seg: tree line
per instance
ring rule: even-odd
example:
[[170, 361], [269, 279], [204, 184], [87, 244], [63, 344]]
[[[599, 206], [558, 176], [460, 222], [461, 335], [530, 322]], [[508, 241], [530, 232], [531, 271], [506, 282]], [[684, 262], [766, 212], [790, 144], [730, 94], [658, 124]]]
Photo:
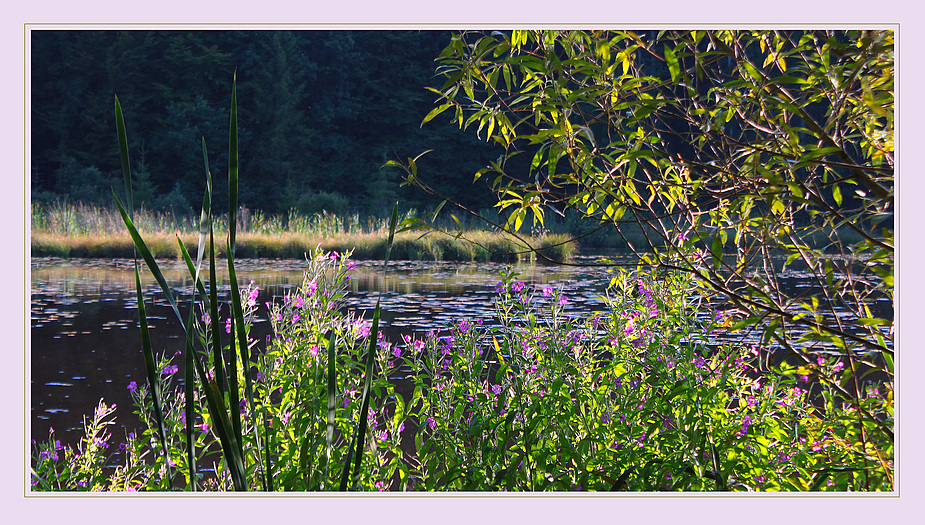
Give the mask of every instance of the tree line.
[[[420, 124], [437, 97], [425, 89], [438, 84], [435, 59], [451, 39], [449, 31], [319, 30], [305, 31], [213, 30], [52, 30], [31, 32], [31, 200], [39, 202], [65, 199], [107, 205], [112, 203], [111, 187], [120, 188], [120, 164], [114, 139], [113, 96], [117, 96], [133, 129], [129, 130], [132, 167], [137, 179], [136, 198], [145, 208], [180, 210], [197, 207], [204, 178], [202, 143], [205, 139], [212, 173], [220, 176], [227, 168], [228, 90], [234, 76], [238, 82], [240, 125], [241, 205], [271, 213], [284, 213], [294, 208], [306, 213], [321, 211], [381, 214], [399, 199], [405, 207], [431, 208], [438, 201], [414, 187], [398, 187], [399, 170], [381, 167], [389, 160], [432, 150], [421, 160], [443, 191], [469, 206], [484, 206], [492, 197], [487, 185], [471, 185], [473, 174], [501, 152], [451, 123]], [[221, 206], [226, 192], [218, 182], [214, 192]]]

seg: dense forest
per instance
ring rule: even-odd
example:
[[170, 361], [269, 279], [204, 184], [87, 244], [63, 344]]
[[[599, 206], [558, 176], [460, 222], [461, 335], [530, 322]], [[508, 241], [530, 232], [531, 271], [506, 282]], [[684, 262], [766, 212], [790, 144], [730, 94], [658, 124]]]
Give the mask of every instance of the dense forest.
[[435, 206], [433, 198], [412, 187], [399, 187], [400, 171], [381, 167], [390, 159], [404, 159], [432, 149], [419, 162], [437, 188], [464, 204], [482, 207], [493, 198], [485, 185], [472, 185], [473, 174], [501, 152], [443, 118], [420, 125], [437, 97], [425, 87], [440, 87], [435, 60], [452, 36], [449, 31], [259, 31], [51, 30], [31, 32], [31, 194], [33, 203], [63, 199], [111, 205], [111, 187], [121, 187], [121, 174], [113, 113], [113, 98], [117, 95], [124, 110], [136, 183], [136, 198], [147, 208], [182, 210], [201, 203], [204, 173], [201, 143], [205, 138], [218, 198], [226, 199], [222, 183], [227, 166], [228, 119], [232, 79], [237, 77], [241, 174], [241, 204], [270, 213], [283, 213], [294, 208], [306, 213], [321, 211], [381, 214], [398, 199], [404, 208]]

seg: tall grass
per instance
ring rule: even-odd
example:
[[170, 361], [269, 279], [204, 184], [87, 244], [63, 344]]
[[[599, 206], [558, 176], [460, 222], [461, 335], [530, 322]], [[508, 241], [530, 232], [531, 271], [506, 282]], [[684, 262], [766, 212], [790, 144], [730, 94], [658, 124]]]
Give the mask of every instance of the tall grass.
[[[320, 247], [323, 251], [352, 252], [355, 259], [384, 259], [389, 228], [388, 220], [357, 215], [342, 216], [326, 213], [304, 216], [292, 210], [287, 216], [268, 216], [261, 212], [240, 208], [236, 214], [236, 256], [244, 258], [290, 258], [303, 259]], [[32, 256], [129, 258], [134, 252], [134, 242], [126, 232], [118, 212], [80, 203], [57, 202], [47, 206], [32, 204]], [[403, 260], [492, 261], [535, 261], [537, 255], [511, 235], [478, 230], [459, 237], [436, 232], [423, 236], [410, 232], [398, 233], [394, 240], [393, 258]], [[135, 210], [135, 225], [154, 257], [181, 257], [181, 250], [176, 242], [177, 234], [189, 253], [197, 253], [199, 220], [190, 214], [180, 216], [159, 212]], [[565, 261], [576, 253], [577, 247], [566, 234], [543, 234], [527, 238], [531, 245], [542, 249], [541, 253], [556, 261]], [[212, 217], [212, 231], [219, 236], [228, 235], [228, 213]], [[415, 216], [415, 210], [409, 210], [397, 219], [401, 222]], [[220, 256], [226, 256], [225, 251], [219, 247]]]
[[[388, 233], [389, 218], [363, 216], [357, 213], [349, 215], [337, 215], [327, 212], [305, 215], [294, 209], [283, 215], [270, 215], [261, 211], [240, 207], [236, 212], [236, 231], [242, 234], [264, 234], [268, 235], [305, 234], [320, 236], [335, 236], [345, 234], [359, 234]], [[31, 203], [31, 228], [34, 233], [44, 233], [73, 236], [125, 235], [125, 228], [117, 208], [64, 200], [47, 203]], [[140, 233], [171, 235], [175, 232], [189, 233], [198, 232], [199, 217], [190, 210], [180, 211], [157, 211], [140, 208], [134, 211], [135, 224]], [[228, 234], [228, 213], [214, 215], [212, 219], [214, 231], [218, 234]], [[408, 209], [398, 220], [402, 221], [417, 214], [415, 209]]]

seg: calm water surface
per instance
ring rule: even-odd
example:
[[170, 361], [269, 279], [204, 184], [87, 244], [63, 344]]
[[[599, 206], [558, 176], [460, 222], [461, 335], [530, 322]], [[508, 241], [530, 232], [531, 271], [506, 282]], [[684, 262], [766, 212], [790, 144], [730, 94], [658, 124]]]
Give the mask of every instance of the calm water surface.
[[[145, 378], [139, 331], [132, 260], [32, 258], [31, 265], [30, 427], [33, 440], [46, 440], [52, 427], [61, 441], [75, 445], [82, 435], [83, 415], [90, 415], [101, 397], [109, 404], [116, 403], [117, 431], [139, 427], [126, 386], [131, 381], [143, 383]], [[358, 268], [352, 272], [345, 308], [370, 317], [377, 298], [382, 298], [381, 328], [389, 340], [398, 341], [402, 335], [442, 329], [461, 317], [490, 321], [494, 314], [492, 298], [504, 264], [390, 261], [388, 275], [383, 281], [380, 261], [357, 261]], [[562, 289], [569, 298], [568, 310], [576, 315], [604, 308], [600, 295], [610, 278], [605, 269], [531, 265], [519, 265], [520, 279], [538, 286], [547, 284]], [[235, 264], [240, 284], [253, 280], [260, 288], [259, 303], [271, 302], [302, 282], [303, 260], [242, 260]], [[144, 270], [142, 281], [154, 351], [172, 354], [182, 346], [182, 330], [153, 277]], [[162, 261], [161, 268], [186, 316], [193, 283], [181, 261]], [[251, 331], [258, 339], [271, 332], [263, 306]], [[226, 303], [229, 289], [227, 275], [219, 273], [219, 279]], [[586, 256], [575, 262], [595, 262], [597, 257]]]
[[[46, 440], [53, 426], [57, 438], [74, 447], [82, 435], [83, 415], [91, 415], [100, 398], [118, 405], [113, 439], [120, 442], [124, 432], [140, 428], [126, 387], [130, 381], [145, 382], [138, 321], [132, 260], [108, 260], [33, 258], [31, 262], [31, 350], [29, 354], [31, 440]], [[382, 298], [381, 328], [389, 341], [399, 341], [402, 335], [443, 329], [459, 318], [481, 319], [490, 324], [494, 315], [494, 289], [506, 264], [390, 261], [388, 275], [383, 281], [381, 261], [357, 261], [358, 268], [352, 272], [345, 308], [370, 317], [377, 298]], [[584, 315], [604, 308], [601, 296], [611, 276], [606, 268], [529, 265], [519, 265], [520, 279], [535, 286], [551, 285], [562, 290], [569, 300], [566, 314]], [[260, 288], [259, 303], [271, 302], [302, 282], [303, 260], [240, 260], [236, 266], [240, 284], [253, 280]], [[182, 331], [154, 279], [144, 270], [142, 281], [154, 351], [171, 355], [182, 346]], [[193, 283], [182, 261], [163, 261], [161, 267], [184, 312], [188, 312]], [[790, 291], [807, 290], [813, 285], [807, 275], [791, 272], [783, 276]], [[271, 331], [262, 306], [251, 332], [260, 340]], [[891, 303], [880, 303], [874, 315], [893, 318]], [[220, 273], [221, 288], [220, 301], [228, 302], [228, 276]], [[576, 257], [576, 263], [596, 263], [598, 256]], [[633, 258], [608, 256], [615, 262], [633, 264]]]

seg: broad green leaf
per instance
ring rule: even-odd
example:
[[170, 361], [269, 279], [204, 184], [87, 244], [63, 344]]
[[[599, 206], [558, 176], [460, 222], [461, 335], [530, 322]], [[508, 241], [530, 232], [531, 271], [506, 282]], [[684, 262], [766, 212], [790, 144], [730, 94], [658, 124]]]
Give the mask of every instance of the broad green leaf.
[[675, 55], [674, 51], [667, 45], [665, 45], [664, 50], [665, 60], [671, 75], [672, 82], [677, 82], [680, 74], [680, 68], [677, 57]]

